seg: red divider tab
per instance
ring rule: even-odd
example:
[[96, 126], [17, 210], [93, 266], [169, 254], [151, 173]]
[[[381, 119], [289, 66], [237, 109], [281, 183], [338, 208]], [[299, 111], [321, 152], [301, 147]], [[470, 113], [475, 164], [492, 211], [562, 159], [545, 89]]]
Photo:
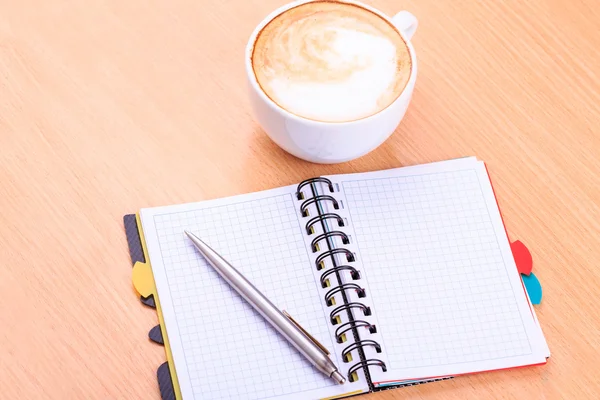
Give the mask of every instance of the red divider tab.
[[511, 243], [511, 248], [516, 265], [519, 273], [529, 276], [532, 271], [532, 258], [531, 254], [525, 245], [521, 242], [517, 240], [517, 241]]

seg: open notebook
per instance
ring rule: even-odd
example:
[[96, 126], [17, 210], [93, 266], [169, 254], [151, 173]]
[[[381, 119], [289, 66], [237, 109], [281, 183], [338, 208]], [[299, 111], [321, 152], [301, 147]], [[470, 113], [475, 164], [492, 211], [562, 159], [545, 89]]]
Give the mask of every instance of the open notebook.
[[[189, 204], [141, 209], [140, 218], [162, 313], [182, 399], [317, 399], [347, 396], [409, 382], [507, 368], [545, 363], [550, 353], [518, 273], [485, 165], [473, 157], [429, 164], [367, 173], [325, 176], [294, 185], [261, 192]], [[331, 352], [332, 359], [350, 381], [339, 386], [313, 367], [209, 267], [184, 234], [184, 229], [194, 232], [235, 266], [278, 306], [287, 311]]]

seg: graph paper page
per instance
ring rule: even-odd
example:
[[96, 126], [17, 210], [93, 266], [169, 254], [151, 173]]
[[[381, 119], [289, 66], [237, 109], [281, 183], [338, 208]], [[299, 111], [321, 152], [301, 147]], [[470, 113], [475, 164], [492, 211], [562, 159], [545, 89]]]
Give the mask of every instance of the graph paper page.
[[[276, 305], [289, 313], [333, 353], [337, 353], [323, 300], [318, 290], [300, 226], [298, 205], [293, 196], [295, 185], [263, 192], [191, 204], [141, 210], [141, 218], [159, 298], [173, 355], [177, 376], [184, 399], [315, 399], [368, 389], [365, 382], [337, 385], [308, 362], [208, 265], [184, 234], [184, 229], [194, 232], [230, 262]], [[332, 358], [337, 365], [341, 365], [340, 358]]]
[[356, 238], [356, 250], [365, 280], [367, 298], [362, 300], [371, 306], [378, 329], [377, 336], [370, 338], [381, 342], [383, 350], [379, 357], [385, 360], [388, 372], [372, 367], [371, 375], [375, 383], [436, 377], [543, 363], [549, 355], [546, 343], [529, 304], [517, 271], [485, 166], [473, 158], [370, 173], [328, 176], [340, 186], [345, 215]]

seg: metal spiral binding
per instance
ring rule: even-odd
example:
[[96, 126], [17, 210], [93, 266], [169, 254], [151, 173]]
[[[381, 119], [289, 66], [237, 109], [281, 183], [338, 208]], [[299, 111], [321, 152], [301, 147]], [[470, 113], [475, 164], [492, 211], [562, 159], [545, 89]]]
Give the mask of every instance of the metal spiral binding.
[[372, 333], [377, 333], [376, 326], [362, 320], [353, 320], [355, 321], [350, 321], [343, 324], [338, 327], [335, 332], [335, 336], [338, 343], [344, 343], [343, 335], [347, 332], [355, 328], [362, 327], [366, 327]]
[[344, 248], [334, 248], [334, 249], [326, 251], [318, 256], [315, 262], [317, 270], [320, 270], [324, 268], [324, 264], [323, 263], [326, 258], [331, 257], [335, 261], [334, 254], [345, 254], [348, 262], [352, 262], [355, 261], [355, 257], [353, 253], [348, 250]]
[[327, 287], [326, 283], [328, 276], [340, 272], [338, 271], [347, 270], [351, 271], [351, 276], [353, 280], [357, 280], [360, 279], [360, 272], [353, 267], [348, 265], [343, 265], [341, 266], [333, 267], [322, 274], [320, 278], [321, 285], [323, 288]]
[[[350, 353], [356, 349], [361, 359], [348, 369], [348, 381], [354, 381], [354, 375], [359, 369], [363, 369], [370, 386], [372, 387], [368, 366], [380, 366], [384, 372], [388, 369], [384, 362], [378, 359], [367, 359], [363, 348], [370, 346], [374, 347], [377, 353], [381, 352], [381, 345], [372, 339], [360, 339], [358, 329], [365, 328], [371, 333], [377, 333], [377, 327], [362, 319], [355, 319], [352, 313], [352, 309], [360, 309], [366, 317], [371, 315], [371, 308], [359, 302], [349, 302], [346, 291], [355, 290], [359, 298], [366, 297], [366, 290], [356, 283], [342, 283], [341, 274], [345, 272], [350, 274], [352, 280], [357, 281], [361, 279], [359, 271], [355, 267], [336, 261], [336, 255], [341, 256], [350, 264], [355, 261], [355, 254], [345, 248], [337, 246], [333, 239], [337, 237], [341, 238], [342, 245], [350, 244], [350, 238], [342, 231], [329, 229], [328, 220], [336, 221], [339, 228], [345, 226], [345, 220], [338, 214], [324, 211], [323, 202], [329, 202], [336, 210], [340, 208], [340, 203], [330, 194], [320, 194], [317, 188], [316, 183], [324, 183], [331, 194], [335, 192], [333, 183], [329, 179], [322, 177], [316, 177], [304, 181], [299, 184], [296, 191], [297, 200], [303, 200], [300, 206], [300, 210], [303, 217], [309, 217], [308, 208], [313, 203], [316, 207], [319, 214], [309, 219], [305, 226], [306, 233], [310, 236], [315, 233], [314, 225], [320, 224], [324, 230], [311, 241], [311, 252], [319, 254], [315, 261], [317, 271], [325, 269], [325, 260], [329, 258], [333, 266], [322, 273], [320, 277], [320, 283], [323, 288], [332, 287], [325, 295], [324, 300], [328, 306], [336, 305], [333, 301], [334, 296], [339, 293], [343, 299], [343, 303], [333, 309], [330, 314], [331, 324], [336, 325], [340, 324], [335, 331], [335, 335], [337, 343], [343, 343], [346, 334], [351, 332], [355, 340], [341, 352], [344, 362], [352, 361]], [[301, 189], [309, 187], [312, 193], [312, 197], [306, 197]], [[346, 312], [349, 321], [341, 324], [340, 314]], [[320, 242], [326, 242], [326, 247], [321, 249]]]
[[331, 201], [335, 209], [339, 209], [339, 204], [335, 199], [335, 198], [329, 195], [318, 195], [316, 196], [304, 201], [301, 205], [300, 210], [301, 208], [301, 212], [304, 217], [308, 216], [308, 214], [307, 209], [309, 205], [313, 203], [317, 204], [322, 200], [327, 200]]
[[331, 213], [327, 213], [325, 214], [319, 215], [315, 217], [308, 221], [305, 227], [308, 235], [310, 235], [315, 232], [313, 232], [313, 225], [318, 222], [324, 221], [328, 219], [336, 219], [339, 227], [343, 227], [345, 224], [344, 225], [344, 220], [337, 214]]
[[346, 283], [339, 285], [332, 289], [327, 292], [325, 296], [325, 301], [329, 307], [335, 304], [332, 301], [332, 297], [337, 293], [342, 292], [346, 290], [352, 289], [356, 290], [359, 298], [366, 297], [366, 293], [365, 289], [354, 283]]
[[308, 179], [300, 183], [297, 188], [296, 195], [296, 196], [298, 200], [302, 200], [303, 199], [301, 190], [305, 186], [318, 182], [327, 183], [329, 188], [330, 192], [334, 192], [333, 184], [332, 183], [329, 179], [321, 177], [318, 177], [314, 178]]
[[333, 237], [338, 236], [342, 238], [343, 245], [344, 244], [349, 244], [349, 240], [348, 236], [344, 233], [340, 231], [330, 231], [317, 236], [312, 242], [311, 244], [311, 248], [314, 254], [315, 253], [319, 251], [318, 243], [320, 242], [320, 241], [329, 237]]
[[348, 356], [350, 352], [360, 347], [373, 346], [378, 354], [379, 353], [381, 352], [381, 347], [376, 341], [370, 340], [361, 340], [361, 341], [353, 343], [353, 344], [345, 348], [342, 352], [342, 357], [345, 361], [348, 360]]
[[378, 366], [382, 368], [383, 372], [386, 372], [387, 370], [386, 364], [382, 361], [378, 359], [367, 359], [369, 360], [362, 361], [355, 364], [348, 370], [348, 376], [350, 381], [352, 382], [354, 380], [351, 378], [356, 371], [362, 368], [365, 369], [369, 366]]
[[333, 325], [336, 325], [338, 322], [336, 318], [340, 312], [341, 311], [345, 309], [357, 308], [362, 310], [364, 315], [367, 316], [371, 315], [371, 311], [370, 307], [367, 306], [362, 303], [354, 302], [352, 302], [347, 304], [343, 304], [335, 308], [330, 314], [330, 321], [331, 319]]

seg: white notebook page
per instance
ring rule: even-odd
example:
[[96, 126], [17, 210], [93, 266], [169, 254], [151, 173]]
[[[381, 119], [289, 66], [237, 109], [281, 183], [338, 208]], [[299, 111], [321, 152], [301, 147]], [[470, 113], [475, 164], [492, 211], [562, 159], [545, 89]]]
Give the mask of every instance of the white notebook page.
[[379, 341], [383, 348], [383, 354], [370, 353], [386, 362], [388, 372], [382, 373], [380, 368], [371, 368], [373, 382], [385, 382], [451, 375], [546, 362], [544, 357], [549, 356], [543, 336], [533, 316], [514, 262], [484, 164], [473, 159], [462, 159], [448, 162], [372, 173], [330, 176], [341, 188], [341, 195], [346, 205], [343, 212], [350, 222], [348, 229], [356, 238], [357, 263], [363, 270], [364, 281], [360, 284], [367, 287], [367, 299], [356, 299], [370, 304], [378, 327], [378, 334], [367, 338]]
[[352, 391], [368, 389], [365, 382], [337, 385], [310, 364], [227, 284], [204, 260], [184, 234], [184, 229], [194, 232], [236, 267], [275, 304], [288, 312], [333, 353], [333, 362], [342, 367], [319, 290], [309, 259], [298, 214], [298, 204], [293, 198], [295, 185], [258, 193], [192, 204], [145, 209], [141, 210], [141, 218], [158, 293], [172, 350], [177, 375], [184, 399], [301, 399], [322, 398]]

